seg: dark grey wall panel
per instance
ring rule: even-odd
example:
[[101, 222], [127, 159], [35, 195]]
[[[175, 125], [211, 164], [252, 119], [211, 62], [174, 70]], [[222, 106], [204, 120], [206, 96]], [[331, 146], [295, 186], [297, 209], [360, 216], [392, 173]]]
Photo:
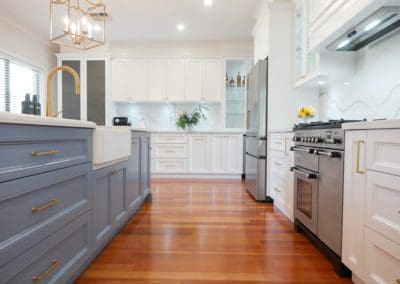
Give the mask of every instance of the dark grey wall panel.
[[[62, 75], [62, 98], [63, 114], [63, 118], [75, 119], [80, 120], [80, 112], [81, 108], [80, 101], [80, 96], [76, 96], [75, 86], [75, 82], [73, 76], [69, 73], [63, 70]], [[74, 69], [80, 77], [80, 61], [76, 60], [77, 61], [62, 61], [62, 65], [70, 67]]]
[[99, 125], [105, 125], [105, 65], [105, 61], [87, 61], [87, 119], [94, 122]]

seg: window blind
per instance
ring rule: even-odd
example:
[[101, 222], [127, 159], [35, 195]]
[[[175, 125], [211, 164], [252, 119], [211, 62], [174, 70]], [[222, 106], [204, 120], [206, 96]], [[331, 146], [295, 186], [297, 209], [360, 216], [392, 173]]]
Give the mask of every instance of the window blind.
[[31, 100], [33, 99], [33, 95], [37, 95], [40, 102], [41, 97], [41, 72], [31, 66], [9, 58], [0, 55], [0, 111], [6, 111], [16, 113], [21, 113], [21, 103], [25, 98], [25, 94], [30, 94]]

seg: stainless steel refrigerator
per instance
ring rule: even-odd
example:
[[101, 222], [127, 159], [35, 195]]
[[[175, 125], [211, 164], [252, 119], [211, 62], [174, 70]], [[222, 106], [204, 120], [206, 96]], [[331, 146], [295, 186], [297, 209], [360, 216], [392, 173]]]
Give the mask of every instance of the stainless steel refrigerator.
[[272, 202], [271, 198], [267, 196], [267, 182], [266, 178], [267, 174], [267, 136], [268, 84], [268, 59], [264, 60], [259, 60], [248, 75], [247, 96], [247, 123], [245, 139], [245, 180], [246, 188], [257, 201]]

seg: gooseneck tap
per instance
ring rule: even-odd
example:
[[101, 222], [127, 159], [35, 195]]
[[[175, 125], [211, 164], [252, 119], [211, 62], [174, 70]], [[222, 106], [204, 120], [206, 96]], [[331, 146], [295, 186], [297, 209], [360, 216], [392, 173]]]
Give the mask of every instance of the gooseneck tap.
[[75, 91], [76, 95], [80, 95], [80, 80], [79, 76], [76, 71], [72, 68], [68, 66], [57, 66], [49, 71], [47, 78], [47, 84], [46, 105], [46, 116], [55, 117], [60, 113], [62, 112], [62, 110], [54, 114], [52, 113], [51, 104], [51, 80], [54, 75], [55, 74], [59, 71], [66, 71], [70, 73], [74, 78], [75, 84]]

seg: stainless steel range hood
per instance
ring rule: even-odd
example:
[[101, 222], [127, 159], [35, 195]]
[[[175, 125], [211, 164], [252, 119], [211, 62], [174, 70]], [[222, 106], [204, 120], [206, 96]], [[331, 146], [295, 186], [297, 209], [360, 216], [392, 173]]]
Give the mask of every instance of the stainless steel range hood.
[[360, 23], [352, 29], [347, 32], [328, 46], [328, 50], [335, 51], [355, 51], [367, 45], [389, 33], [400, 27], [400, 6], [387, 6], [381, 8]]

